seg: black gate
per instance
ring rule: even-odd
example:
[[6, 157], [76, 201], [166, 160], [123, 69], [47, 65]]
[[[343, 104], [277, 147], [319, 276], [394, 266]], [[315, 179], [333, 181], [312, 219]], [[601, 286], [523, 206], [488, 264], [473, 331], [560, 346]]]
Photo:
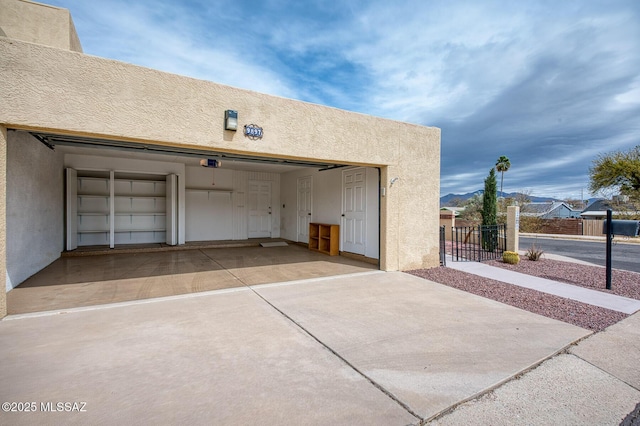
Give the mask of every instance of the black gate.
[[439, 250], [440, 258], [440, 265], [442, 266], [446, 266], [446, 234], [445, 230], [446, 230], [445, 226], [440, 226], [440, 252]]
[[460, 227], [452, 227], [451, 250], [450, 254], [453, 261], [484, 261], [502, 258], [502, 254], [506, 249], [506, 224], [499, 225]]

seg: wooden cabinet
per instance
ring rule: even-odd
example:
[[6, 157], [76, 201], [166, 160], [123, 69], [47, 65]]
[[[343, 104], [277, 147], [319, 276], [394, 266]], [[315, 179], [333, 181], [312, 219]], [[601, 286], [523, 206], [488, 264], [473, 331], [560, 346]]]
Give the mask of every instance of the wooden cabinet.
[[339, 254], [339, 225], [332, 224], [310, 223], [309, 226], [309, 249], [334, 256]]

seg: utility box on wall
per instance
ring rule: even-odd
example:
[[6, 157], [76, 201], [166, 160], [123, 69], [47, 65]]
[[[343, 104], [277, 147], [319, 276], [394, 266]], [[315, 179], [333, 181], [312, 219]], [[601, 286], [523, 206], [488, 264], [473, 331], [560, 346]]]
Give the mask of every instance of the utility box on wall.
[[[635, 237], [639, 235], [640, 231], [640, 221], [634, 220], [611, 220], [611, 234], [620, 236], [624, 236]], [[607, 235], [607, 222], [606, 219], [603, 223], [603, 233]]]

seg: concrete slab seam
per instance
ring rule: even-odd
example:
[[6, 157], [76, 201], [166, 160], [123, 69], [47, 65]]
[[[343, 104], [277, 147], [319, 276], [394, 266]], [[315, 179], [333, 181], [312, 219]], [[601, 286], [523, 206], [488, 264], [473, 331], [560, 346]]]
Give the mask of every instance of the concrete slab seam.
[[358, 374], [365, 379], [376, 388], [399, 405], [410, 414], [420, 421], [420, 425], [424, 424], [424, 418], [418, 414], [390, 391], [386, 389], [381, 385], [361, 371], [344, 357], [321, 340], [307, 329], [268, 300], [252, 287], [249, 287], [256, 295], [276, 311], [314, 340]]
[[627, 382], [627, 381], [616, 376], [610, 372], [584, 358], [583, 358], [576, 354], [571, 352], [566, 352], [567, 355], [570, 355], [588, 364], [607, 375], [625, 384], [635, 390], [640, 391], [640, 388], [632, 384]]
[[425, 424], [449, 414], [461, 405], [480, 398], [492, 392], [510, 382], [516, 380], [539, 367], [547, 361], [559, 355], [565, 354], [569, 354], [569, 348], [576, 345], [594, 334], [593, 331], [587, 335], [577, 339], [569, 343], [562, 348], [551, 354], [533, 363], [529, 366], [510, 376], [466, 398], [461, 400], [426, 419], [424, 419], [423, 424]]
[[218, 295], [251, 290], [254, 288], [266, 288], [282, 286], [303, 284], [311, 282], [319, 282], [334, 279], [379, 273], [386, 273], [382, 271], [365, 272], [314, 278], [307, 280], [298, 280], [252, 286], [247, 284], [231, 272], [228, 272], [244, 286], [231, 288], [206, 291], [176, 295], [111, 303], [88, 306], [47, 311], [8, 315], [0, 320], [5, 321], [17, 320], [42, 317], [91, 311], [139, 305], [151, 303], [155, 303]]
[[39, 312], [9, 315], [2, 319], [0, 321], [7, 321], [24, 319], [76, 313], [83, 312], [124, 307], [131, 306], [180, 300], [238, 292], [245, 291], [249, 291], [248, 286], [225, 289], [213, 290], [208, 291], [169, 296], [158, 297], [147, 299], [143, 299], [112, 303], [81, 307]]

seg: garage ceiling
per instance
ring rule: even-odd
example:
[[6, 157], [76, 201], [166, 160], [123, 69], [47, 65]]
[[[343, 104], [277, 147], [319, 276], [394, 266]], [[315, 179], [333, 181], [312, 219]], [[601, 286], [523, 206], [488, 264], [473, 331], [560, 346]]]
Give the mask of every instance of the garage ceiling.
[[[122, 153], [126, 152], [126, 157], [162, 161], [175, 161], [184, 163], [188, 165], [198, 165], [200, 160], [204, 158], [213, 158], [221, 160], [224, 168], [239, 170], [281, 173], [305, 167], [311, 167], [324, 170], [342, 167], [347, 165], [315, 161], [283, 159], [227, 153], [218, 151], [171, 147], [151, 144], [146, 144], [115, 140], [63, 135], [38, 132], [29, 132], [38, 140], [52, 149], [60, 147], [62, 152], [90, 155], [100, 155], [118, 157], [122, 157]], [[121, 155], [116, 155], [117, 151]]]

